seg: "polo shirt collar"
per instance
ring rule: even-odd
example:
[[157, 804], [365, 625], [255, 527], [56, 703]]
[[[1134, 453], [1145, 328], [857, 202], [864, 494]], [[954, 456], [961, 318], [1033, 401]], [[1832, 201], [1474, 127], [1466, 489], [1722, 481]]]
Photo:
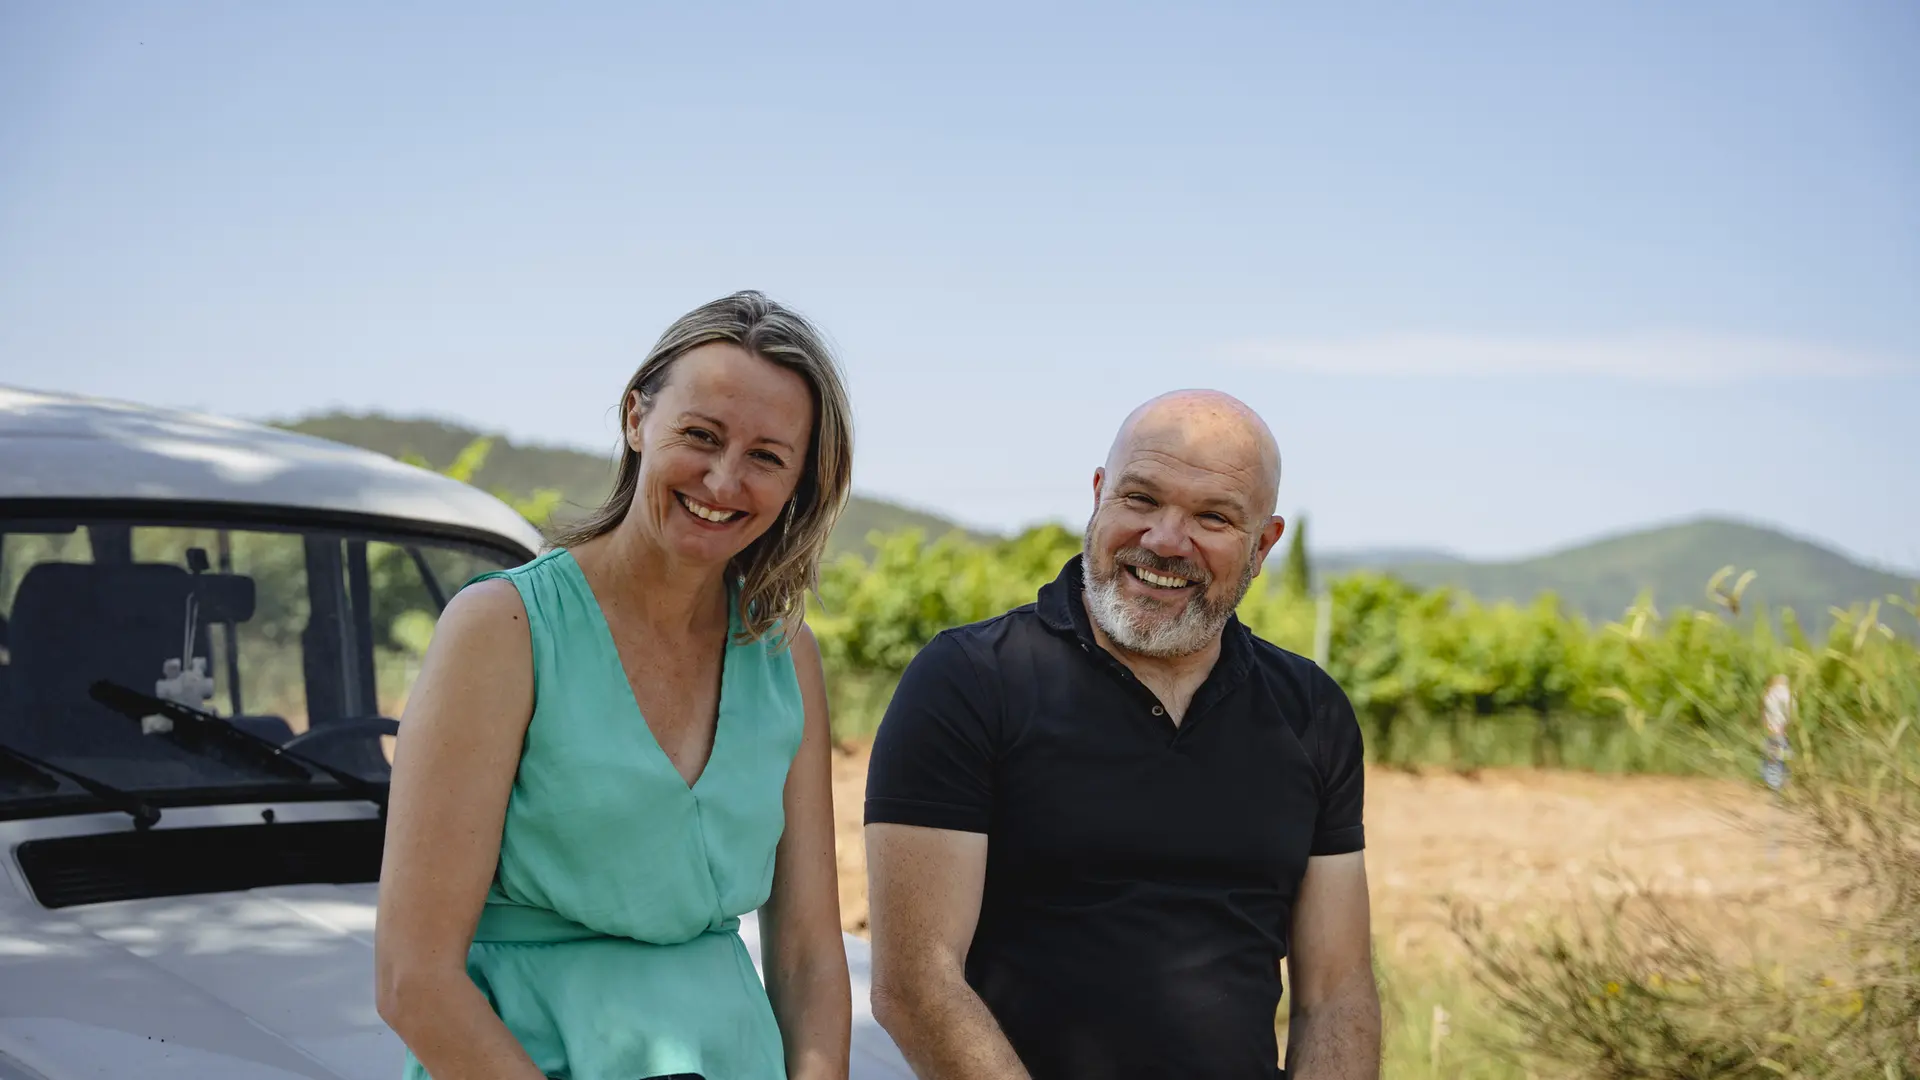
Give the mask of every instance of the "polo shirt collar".
[[[1036, 612], [1043, 625], [1053, 631], [1095, 648], [1099, 648], [1083, 598], [1084, 586], [1084, 555], [1078, 553], [1069, 559], [1055, 579], [1042, 586], [1036, 597]], [[1207, 682], [1225, 688], [1236, 684], [1249, 670], [1252, 659], [1251, 634], [1235, 614], [1230, 616], [1222, 631], [1222, 649]]]
[[1049, 629], [1088, 641], [1093, 641], [1091, 626], [1082, 598], [1084, 586], [1083, 556], [1077, 554], [1069, 559], [1055, 579], [1042, 586], [1037, 595], [1036, 610], [1041, 620]]

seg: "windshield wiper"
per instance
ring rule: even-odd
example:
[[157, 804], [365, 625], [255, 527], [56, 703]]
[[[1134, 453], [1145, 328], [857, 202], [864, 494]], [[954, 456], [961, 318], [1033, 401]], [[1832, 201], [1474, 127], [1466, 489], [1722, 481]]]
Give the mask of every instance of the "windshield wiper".
[[94, 700], [138, 723], [148, 716], [158, 714], [172, 721], [171, 729], [159, 734], [183, 749], [234, 765], [236, 758], [249, 766], [290, 778], [311, 781], [315, 770], [328, 776], [352, 793], [375, 804], [383, 816], [387, 810], [388, 792], [384, 785], [284, 748], [236, 726], [214, 714], [154, 696], [103, 679], [92, 684], [89, 691]]
[[97, 798], [105, 805], [128, 814], [133, 818], [136, 829], [144, 830], [159, 822], [161, 812], [134, 794], [29, 755], [0, 742], [0, 756], [50, 779], [63, 778], [72, 782]]

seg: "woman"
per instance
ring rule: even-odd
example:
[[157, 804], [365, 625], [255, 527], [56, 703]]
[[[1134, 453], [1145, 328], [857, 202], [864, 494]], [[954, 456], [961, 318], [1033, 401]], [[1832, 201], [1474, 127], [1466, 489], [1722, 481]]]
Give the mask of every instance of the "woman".
[[[802, 621], [804, 599], [850, 485], [850, 410], [835, 363], [807, 322], [753, 292], [707, 304], [672, 325], [632, 378], [622, 401], [624, 445], [614, 492], [601, 510], [527, 565], [476, 579], [447, 605], [408, 701], [396, 752], [376, 939], [379, 1013], [408, 1046], [407, 1077], [614, 1080], [693, 1074], [717, 1080], [846, 1078], [850, 1019], [849, 977], [840, 933], [831, 803], [828, 716], [818, 647]], [[740, 915], [761, 909], [765, 988], [736, 930]]]

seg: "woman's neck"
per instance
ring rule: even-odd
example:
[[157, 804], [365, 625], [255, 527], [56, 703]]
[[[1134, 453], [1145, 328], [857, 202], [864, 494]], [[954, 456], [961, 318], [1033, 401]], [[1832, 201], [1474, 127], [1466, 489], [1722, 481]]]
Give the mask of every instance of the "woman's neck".
[[611, 531], [581, 546], [573, 554], [594, 579], [595, 594], [629, 618], [663, 635], [704, 634], [729, 626], [727, 565], [692, 565], [676, 558], [646, 532], [643, 520], [631, 514]]

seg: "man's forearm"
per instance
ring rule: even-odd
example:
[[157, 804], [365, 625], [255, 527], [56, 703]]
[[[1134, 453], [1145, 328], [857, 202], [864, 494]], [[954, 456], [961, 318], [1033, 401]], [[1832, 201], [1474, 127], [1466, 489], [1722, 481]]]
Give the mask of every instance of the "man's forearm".
[[1286, 1067], [1289, 1080], [1377, 1080], [1380, 1076], [1380, 1011], [1377, 990], [1371, 979], [1353, 980], [1350, 988], [1308, 1009], [1294, 1011], [1289, 1017]]
[[914, 986], [896, 991], [877, 986], [872, 1000], [876, 1018], [902, 1052], [920, 1080], [1029, 1080], [1029, 1075], [986, 1005], [961, 977], [951, 976], [920, 979]]

